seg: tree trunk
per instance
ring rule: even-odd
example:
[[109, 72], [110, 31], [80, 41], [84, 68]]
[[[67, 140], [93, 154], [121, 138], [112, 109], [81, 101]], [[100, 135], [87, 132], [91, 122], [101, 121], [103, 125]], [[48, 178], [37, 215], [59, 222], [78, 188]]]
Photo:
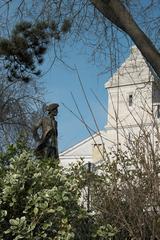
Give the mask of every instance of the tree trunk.
[[115, 25], [128, 34], [135, 44], [152, 67], [160, 79], [160, 54], [151, 41], [136, 23], [126, 8], [121, 2], [120, 0], [91, 0], [92, 4], [109, 20]]

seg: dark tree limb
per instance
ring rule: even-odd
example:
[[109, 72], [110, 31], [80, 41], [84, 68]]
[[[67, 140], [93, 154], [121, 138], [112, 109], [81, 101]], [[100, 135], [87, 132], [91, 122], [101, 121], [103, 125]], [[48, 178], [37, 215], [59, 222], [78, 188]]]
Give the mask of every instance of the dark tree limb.
[[141, 52], [142, 54], [148, 62], [152, 67], [159, 78], [160, 76], [160, 54], [152, 42], [147, 36], [140, 28], [124, 5], [120, 0], [91, 0], [92, 3], [95, 7], [97, 9], [102, 13], [104, 17], [105, 17], [109, 20], [116, 26], [129, 35], [132, 40]]

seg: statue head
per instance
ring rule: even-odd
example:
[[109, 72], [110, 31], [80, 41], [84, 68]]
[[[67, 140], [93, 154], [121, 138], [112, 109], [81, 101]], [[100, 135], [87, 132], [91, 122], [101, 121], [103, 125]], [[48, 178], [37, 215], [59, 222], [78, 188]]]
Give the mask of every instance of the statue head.
[[46, 110], [50, 116], [57, 116], [58, 112], [58, 110], [59, 104], [55, 103], [54, 103], [52, 104], [51, 104], [47, 106], [46, 105]]

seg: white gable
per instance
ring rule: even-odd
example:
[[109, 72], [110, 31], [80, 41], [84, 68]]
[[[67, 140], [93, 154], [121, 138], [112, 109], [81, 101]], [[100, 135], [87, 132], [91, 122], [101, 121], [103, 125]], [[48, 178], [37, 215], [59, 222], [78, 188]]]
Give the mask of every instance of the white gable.
[[107, 140], [105, 131], [100, 131], [100, 132], [93, 135], [77, 144], [72, 147], [61, 153], [60, 154], [60, 159], [63, 164], [63, 165], [67, 165], [68, 163], [75, 162], [78, 160], [83, 159], [85, 163], [86, 162], [92, 162], [93, 160], [93, 147], [96, 145], [104, 145], [104, 144]]
[[153, 79], [153, 74], [147, 63], [141, 53], [137, 48], [136, 46], [135, 46], [131, 48], [131, 53], [130, 55], [117, 71], [106, 83], [105, 86], [105, 88], [109, 88], [114, 87], [123, 86], [142, 83], [150, 81]]

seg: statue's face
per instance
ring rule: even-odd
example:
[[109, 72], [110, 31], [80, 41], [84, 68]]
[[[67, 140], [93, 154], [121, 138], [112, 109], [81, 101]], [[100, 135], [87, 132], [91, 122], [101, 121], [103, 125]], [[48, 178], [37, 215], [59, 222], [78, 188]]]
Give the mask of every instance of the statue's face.
[[50, 112], [49, 113], [50, 116], [53, 117], [57, 116], [58, 112], [58, 108], [55, 109]]

